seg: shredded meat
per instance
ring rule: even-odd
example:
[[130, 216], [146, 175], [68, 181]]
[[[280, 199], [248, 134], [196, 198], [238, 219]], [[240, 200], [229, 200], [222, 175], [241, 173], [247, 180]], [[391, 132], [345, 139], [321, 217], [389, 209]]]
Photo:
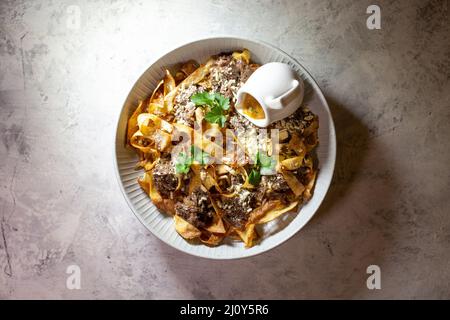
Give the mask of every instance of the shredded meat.
[[284, 201], [286, 198], [290, 190], [290, 188], [287, 183], [282, 174], [278, 173], [276, 175], [262, 176], [261, 181], [256, 192], [256, 198], [259, 203], [265, 198], [270, 199], [278, 199]]
[[196, 107], [195, 104], [190, 101], [191, 96], [198, 92], [203, 91], [195, 85], [188, 86], [190, 87], [180, 89], [175, 99], [174, 113], [175, 119], [178, 122], [189, 126], [193, 126], [194, 122], [194, 115]]
[[211, 68], [211, 82], [213, 91], [218, 92], [231, 99], [233, 104], [235, 101], [235, 97], [240, 86], [246, 81], [256, 68], [255, 65], [251, 65], [247, 64], [242, 61], [233, 59], [231, 54], [223, 54], [218, 56]]
[[297, 173], [297, 177], [303, 185], [307, 185], [312, 178], [313, 173], [312, 172], [310, 168], [305, 166], [303, 166], [299, 168]]
[[235, 227], [242, 228], [245, 224], [251, 211], [255, 208], [255, 194], [247, 190], [241, 190], [238, 196], [230, 198], [225, 198], [223, 201], [223, 206], [224, 218]]
[[193, 225], [197, 227], [204, 227], [208, 225], [212, 222], [213, 218], [213, 209], [209, 199], [207, 191], [200, 187], [193, 191], [191, 195], [183, 199], [183, 201], [175, 204], [175, 213]]
[[308, 107], [301, 107], [296, 110], [292, 115], [286, 118], [277, 121], [271, 124], [267, 129], [280, 129], [278, 130], [286, 129], [291, 134], [296, 134], [301, 136], [306, 129], [310, 126], [316, 116], [310, 111]]
[[153, 177], [153, 182], [156, 188], [161, 195], [166, 198], [170, 196], [170, 193], [176, 190], [178, 184], [178, 180], [175, 174], [174, 169], [172, 165], [169, 161], [162, 161], [155, 165], [152, 173]]
[[231, 175], [230, 181], [231, 179], [231, 185], [234, 186], [242, 185], [244, 183], [244, 179], [243, 179], [242, 175], [238, 174], [234, 174], [236, 175]]
[[289, 186], [284, 178], [282, 174], [278, 173], [276, 175], [264, 176], [262, 178], [262, 184], [264, 185], [271, 190], [275, 192], [285, 192], [290, 190]]

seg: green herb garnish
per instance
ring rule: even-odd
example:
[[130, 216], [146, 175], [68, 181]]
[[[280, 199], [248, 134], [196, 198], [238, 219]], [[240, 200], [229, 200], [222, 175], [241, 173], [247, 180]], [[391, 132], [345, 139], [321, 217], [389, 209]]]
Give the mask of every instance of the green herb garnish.
[[202, 93], [197, 93], [191, 96], [191, 102], [192, 102], [197, 106], [212, 105], [215, 99], [215, 95], [208, 92], [200, 92]]
[[258, 169], [253, 168], [248, 177], [249, 181], [248, 179], [249, 183], [250, 183], [255, 186], [259, 184], [261, 179], [261, 175]]
[[209, 122], [210, 123], [217, 123], [222, 127], [224, 127], [226, 122], [227, 118], [223, 113], [222, 109], [219, 107], [216, 106], [210, 109], [212, 110], [205, 114], [205, 120]]
[[215, 93], [214, 96], [215, 100], [218, 104], [223, 110], [228, 110], [230, 106], [229, 102], [229, 98], [227, 98], [221, 94], [219, 93]]
[[193, 160], [199, 164], [204, 165], [208, 164], [210, 160], [210, 155], [199, 148], [193, 145], [191, 147], [191, 154], [193, 158]]
[[176, 160], [175, 165], [176, 173], [182, 173], [187, 174], [189, 171], [191, 166], [194, 162], [201, 165], [205, 165], [209, 163], [210, 159], [210, 155], [199, 148], [193, 145], [192, 145], [190, 150], [190, 154], [184, 153], [185, 152], [180, 152]]
[[190, 168], [190, 167], [193, 162], [192, 156], [190, 156], [183, 152], [180, 152], [176, 161], [175, 165], [176, 173], [182, 173], [186, 174], [189, 172]]
[[265, 174], [263, 175], [273, 174], [273, 170], [275, 169], [276, 164], [276, 160], [269, 156], [265, 154], [258, 151], [256, 155], [255, 163], [254, 166], [251, 171], [248, 178], [249, 183], [250, 183], [255, 186], [259, 184], [261, 179], [261, 175]]
[[256, 164], [260, 166], [261, 170], [265, 170], [270, 171], [274, 170], [276, 163], [275, 159], [265, 154], [258, 151], [256, 156], [257, 158]]
[[191, 97], [191, 101], [197, 106], [205, 107], [204, 106], [209, 107], [209, 111], [205, 114], [205, 120], [211, 123], [218, 123], [222, 127], [224, 127], [227, 119], [227, 117], [224, 111], [228, 110], [230, 106], [229, 98], [227, 98], [219, 93], [202, 92], [195, 94]]

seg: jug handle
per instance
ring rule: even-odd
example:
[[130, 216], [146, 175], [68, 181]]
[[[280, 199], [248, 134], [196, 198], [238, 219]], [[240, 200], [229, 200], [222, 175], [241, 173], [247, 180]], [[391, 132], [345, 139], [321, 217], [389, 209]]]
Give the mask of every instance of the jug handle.
[[279, 110], [283, 108], [284, 106], [289, 104], [292, 100], [296, 98], [297, 95], [301, 94], [301, 88], [298, 88], [300, 84], [298, 80], [293, 80], [293, 87], [279, 97], [275, 98], [267, 99], [269, 100], [265, 103], [272, 109]]

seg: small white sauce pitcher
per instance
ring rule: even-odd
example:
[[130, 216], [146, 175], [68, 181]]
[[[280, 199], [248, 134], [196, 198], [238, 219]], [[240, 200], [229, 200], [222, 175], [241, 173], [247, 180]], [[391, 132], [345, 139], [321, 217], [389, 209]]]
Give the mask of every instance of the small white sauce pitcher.
[[[304, 94], [304, 85], [303, 80], [299, 78], [288, 64], [277, 62], [271, 62], [259, 67], [249, 78], [239, 90], [237, 94], [236, 110], [254, 124], [259, 127], [266, 127], [273, 122], [286, 118], [295, 112], [300, 106], [303, 100]], [[242, 101], [247, 93], [257, 100], [265, 114], [264, 119], [255, 119], [246, 115], [243, 111]]]

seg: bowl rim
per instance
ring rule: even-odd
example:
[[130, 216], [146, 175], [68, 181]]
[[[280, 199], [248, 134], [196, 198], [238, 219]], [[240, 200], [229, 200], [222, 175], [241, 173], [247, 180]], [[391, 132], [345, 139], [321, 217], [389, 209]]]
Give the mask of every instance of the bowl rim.
[[[116, 121], [114, 138], [113, 158], [115, 175], [122, 194], [125, 199], [128, 206], [141, 224], [154, 236], [169, 246], [179, 251], [189, 255], [210, 260], [236, 260], [254, 257], [267, 252], [285, 243], [305, 227], [316, 214], [323, 202], [333, 181], [336, 161], [337, 145], [335, 127], [333, 117], [327, 101], [320, 87], [307, 69], [296, 59], [281, 49], [265, 41], [257, 39], [252, 39], [244, 37], [231, 35], [217, 35], [215, 36], [200, 37], [177, 45], [172, 46], [168, 49], [158, 54], [157, 58], [151, 61], [148, 68], [142, 72], [134, 83], [121, 106]], [[153, 232], [146, 224], [141, 217], [136, 211], [127, 194], [121, 181], [120, 172], [117, 159], [117, 144], [120, 121], [123, 111], [130, 96], [142, 78], [152, 66], [167, 55], [174, 51], [200, 42], [214, 40], [220, 40], [218, 39], [237, 40], [251, 42], [268, 47], [273, 50], [280, 52], [289, 58], [301, 67], [302, 71], [307, 75], [320, 99], [323, 103], [329, 118], [329, 132], [331, 145], [330, 146], [333, 151], [330, 155], [330, 166], [331, 178], [327, 181], [327, 185], [323, 185], [324, 190], [324, 194], [313, 214], [306, 220], [304, 224], [287, 236], [271, 246], [259, 251], [245, 254], [238, 256], [216, 256], [204, 255], [177, 247], [158, 234]]]

